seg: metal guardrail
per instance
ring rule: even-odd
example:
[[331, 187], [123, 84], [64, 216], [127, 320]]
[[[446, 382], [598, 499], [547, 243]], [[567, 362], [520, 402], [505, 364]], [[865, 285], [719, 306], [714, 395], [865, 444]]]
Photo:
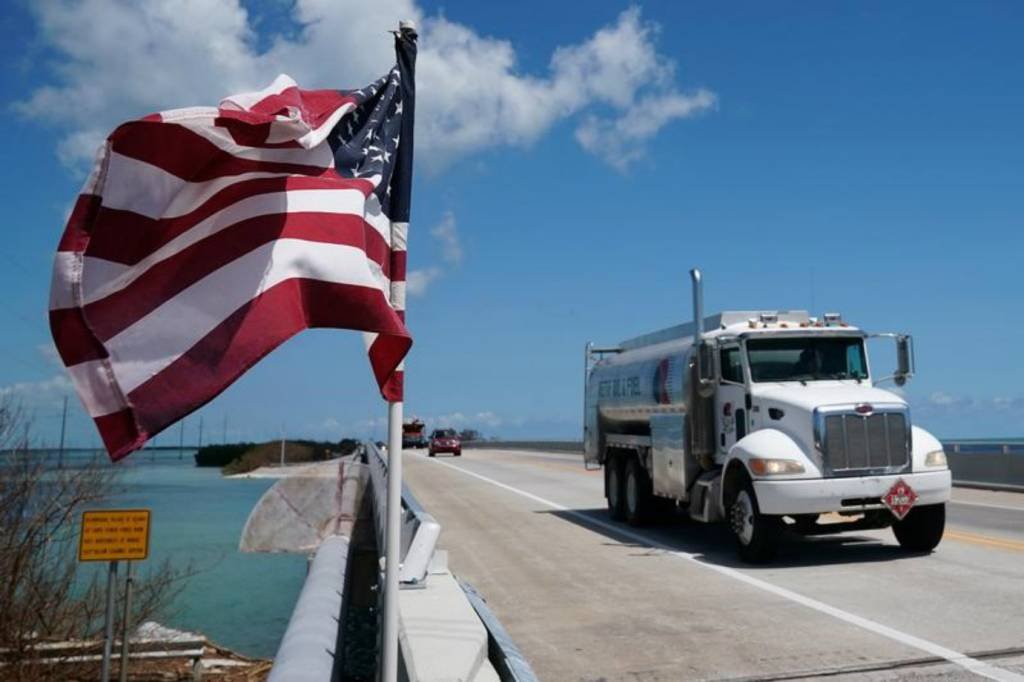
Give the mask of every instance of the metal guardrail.
[[966, 454], [975, 453], [990, 454], [994, 453], [1009, 454], [1017, 454], [1024, 455], [1024, 442], [1019, 441], [1009, 442], [1003, 442], [979, 440], [960, 440], [956, 441], [944, 441], [943, 444], [947, 451]]
[[954, 484], [969, 487], [979, 487], [1017, 491], [1024, 491], [1024, 442], [992, 442], [963, 440], [943, 442], [949, 466], [953, 474]]
[[529, 663], [515, 644], [511, 637], [487, 605], [485, 600], [469, 583], [459, 580], [459, 584], [486, 629], [488, 633], [488, 657], [502, 682], [537, 682], [537, 677]]
[[517, 450], [538, 451], [582, 453], [583, 449], [582, 441], [462, 441], [462, 448], [508, 449]]
[[[1024, 442], [1017, 441], [994, 442], [978, 440], [943, 441], [955, 485], [982, 487], [1018, 491], [1024, 491]], [[486, 448], [516, 450], [582, 453], [582, 443], [578, 441], [468, 441], [463, 443], [463, 448]]]
[[[415, 585], [421, 583], [426, 577], [441, 528], [440, 524], [422, 507], [408, 488], [403, 482], [402, 494], [403, 508], [401, 531], [401, 563], [399, 573], [399, 582], [405, 585]], [[388, 467], [387, 459], [375, 443], [368, 441], [364, 445], [367, 462], [369, 466], [374, 503], [375, 528], [378, 546], [384, 548], [386, 521], [386, 498]]]

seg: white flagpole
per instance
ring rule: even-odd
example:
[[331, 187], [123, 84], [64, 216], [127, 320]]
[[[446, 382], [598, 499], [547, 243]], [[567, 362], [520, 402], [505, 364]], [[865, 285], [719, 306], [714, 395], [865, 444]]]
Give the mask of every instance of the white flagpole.
[[380, 678], [382, 682], [397, 682], [398, 662], [398, 613], [402, 468], [402, 436], [403, 402], [389, 402], [388, 409], [388, 477], [386, 509], [387, 516], [386, 531], [384, 605], [382, 674]]
[[[399, 575], [401, 556], [400, 540], [402, 509], [402, 458], [403, 402], [399, 399], [388, 404], [388, 474], [387, 478], [384, 605], [381, 682], [397, 682], [399, 649]], [[416, 31], [412, 21], [401, 21], [396, 36], [396, 56], [400, 70], [407, 69], [408, 83], [402, 82], [401, 90], [412, 95], [413, 87], [412, 79], [416, 53], [415, 49]], [[412, 150], [414, 98], [406, 103], [408, 109], [401, 122], [403, 145]], [[404, 319], [405, 277], [392, 282], [389, 301]], [[395, 249], [405, 250], [405, 224], [392, 222], [391, 247], [393, 260]], [[408, 221], [407, 205], [402, 204], [402, 221]], [[405, 159], [405, 163], [412, 164], [411, 152]], [[404, 373], [404, 362], [395, 370]], [[403, 166], [404, 172], [411, 172], [412, 168]], [[403, 41], [411, 41], [411, 45]]]

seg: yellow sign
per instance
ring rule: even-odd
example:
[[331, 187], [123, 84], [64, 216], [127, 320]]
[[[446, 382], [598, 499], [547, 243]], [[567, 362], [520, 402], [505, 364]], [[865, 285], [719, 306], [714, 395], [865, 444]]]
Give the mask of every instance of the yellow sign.
[[150, 510], [146, 509], [109, 509], [83, 512], [79, 548], [79, 561], [145, 560], [148, 556], [149, 544]]

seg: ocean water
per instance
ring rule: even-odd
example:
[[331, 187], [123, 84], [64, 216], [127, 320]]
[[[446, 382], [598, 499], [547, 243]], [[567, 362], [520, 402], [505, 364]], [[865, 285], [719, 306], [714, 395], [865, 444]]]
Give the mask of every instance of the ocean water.
[[[159, 620], [169, 626], [204, 633], [211, 641], [250, 656], [273, 657], [307, 573], [306, 556], [281, 554], [243, 554], [237, 550], [240, 535], [251, 509], [265, 491], [277, 481], [270, 479], [225, 479], [217, 468], [201, 468], [194, 466], [193, 451], [186, 451], [180, 460], [177, 451], [141, 451], [114, 465], [120, 470], [119, 491], [110, 506], [151, 509], [150, 559], [135, 564], [135, 572], [144, 574], [147, 568], [167, 558], [182, 568], [189, 564], [194, 571], [168, 613]], [[76, 452], [72, 460], [94, 456]]]

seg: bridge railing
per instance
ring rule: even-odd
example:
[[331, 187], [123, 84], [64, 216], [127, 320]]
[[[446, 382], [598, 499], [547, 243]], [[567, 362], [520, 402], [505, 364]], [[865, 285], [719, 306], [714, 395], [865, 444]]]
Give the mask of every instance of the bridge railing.
[[333, 652], [341, 649], [340, 617], [345, 587], [349, 550], [349, 538], [337, 535], [326, 538], [320, 545], [311, 561], [308, 574], [275, 657], [267, 682], [326, 682], [332, 679], [338, 660]]
[[999, 442], [961, 440], [943, 442], [949, 466], [953, 473], [954, 483], [958, 485], [1013, 490], [1024, 490], [1024, 442]]
[[[1024, 441], [990, 441], [965, 439], [943, 443], [955, 485], [1024, 491]], [[463, 448], [481, 448], [555, 452], [582, 453], [582, 441], [468, 441], [463, 443]]]
[[[406, 586], [420, 584], [426, 577], [441, 528], [440, 524], [430, 514], [426, 512], [408, 488], [403, 483], [402, 494], [403, 508], [401, 522], [401, 562], [398, 581]], [[368, 441], [364, 446], [369, 467], [374, 504], [375, 528], [378, 547], [383, 548], [385, 544], [386, 514], [386, 499], [388, 468], [387, 457], [375, 443]]]

